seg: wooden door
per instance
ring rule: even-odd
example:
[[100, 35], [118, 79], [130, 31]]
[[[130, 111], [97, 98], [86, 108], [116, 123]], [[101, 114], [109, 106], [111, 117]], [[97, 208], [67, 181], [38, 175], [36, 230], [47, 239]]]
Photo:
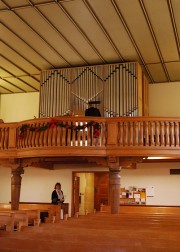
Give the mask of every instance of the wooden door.
[[73, 215], [77, 212], [79, 212], [79, 202], [80, 204], [79, 200], [80, 186], [80, 177], [76, 176], [74, 176], [73, 181]]
[[98, 212], [100, 209], [100, 204], [109, 205], [109, 172], [95, 172], [94, 175], [94, 207]]

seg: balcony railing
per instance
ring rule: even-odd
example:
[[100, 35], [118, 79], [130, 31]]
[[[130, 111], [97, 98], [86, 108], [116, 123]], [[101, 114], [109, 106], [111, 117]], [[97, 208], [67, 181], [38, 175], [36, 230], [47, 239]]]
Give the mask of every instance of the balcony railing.
[[18, 123], [0, 123], [0, 157], [5, 158], [10, 157], [15, 158], [41, 156], [81, 156], [85, 155], [92, 156], [104, 156], [108, 155], [127, 156], [161, 155], [168, 156], [180, 155], [180, 118], [142, 117], [123, 117], [117, 118], [69, 117], [65, 117], [47, 118], [28, 120]]

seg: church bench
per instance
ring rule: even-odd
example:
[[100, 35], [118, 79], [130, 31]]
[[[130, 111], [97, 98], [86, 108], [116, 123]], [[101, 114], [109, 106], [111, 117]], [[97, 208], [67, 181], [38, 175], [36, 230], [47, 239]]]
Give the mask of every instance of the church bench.
[[27, 213], [28, 217], [28, 224], [31, 225], [35, 226], [39, 226], [40, 222], [40, 210], [38, 209], [33, 209], [29, 210], [31, 209], [25, 209], [27, 210], [23, 210]]
[[37, 226], [39, 226], [40, 222], [40, 210], [36, 209], [38, 210], [8, 210], [0, 211], [0, 215], [5, 215], [9, 216], [9, 215], [13, 214], [14, 218], [14, 224], [18, 231], [19, 231], [23, 228], [22, 227], [30, 225]]
[[20, 211], [16, 210], [18, 211], [11, 211], [9, 212], [13, 213], [14, 217], [15, 226], [19, 232], [20, 230], [21, 232], [22, 227], [28, 226], [28, 216], [26, 212], [24, 211]]
[[[138, 214], [142, 213], [147, 214], [180, 214], [180, 206], [167, 206], [149, 205], [120, 205], [119, 208], [119, 213], [131, 213]], [[101, 205], [101, 207], [100, 211], [103, 213], [110, 213], [110, 206], [108, 205]]]
[[0, 203], [0, 211], [11, 210], [11, 204], [7, 203]]
[[7, 210], [5, 211], [0, 211], [0, 216], [11, 216], [11, 217], [13, 216], [14, 223], [14, 227], [12, 228], [18, 229], [16, 230], [21, 231], [22, 227], [27, 226], [28, 226], [28, 216], [27, 212], [23, 211], [15, 211]]
[[[19, 205], [19, 210], [34, 210], [39, 209], [41, 213], [43, 211], [48, 211], [52, 205], [51, 203], [32, 202], [20, 202]], [[11, 204], [9, 203], [0, 203], [0, 210], [11, 210]], [[65, 214], [68, 214], [69, 212], [69, 203], [63, 203], [61, 206]]]
[[[114, 215], [106, 216], [106, 214], [105, 213], [106, 218], [113, 221], [113, 220], [117, 221], [119, 220], [124, 221], [128, 220], [127, 221], [132, 219], [134, 221], [144, 220], [148, 221], [152, 221], [152, 220], [156, 221], [156, 220], [160, 221], [164, 221], [168, 222], [169, 220], [172, 221], [176, 221], [180, 220], [180, 215], [178, 214], [154, 214], [150, 215], [142, 214], [119, 214], [115, 216]], [[96, 217], [91, 216], [92, 220], [97, 220]], [[97, 216], [99, 216], [103, 218], [103, 216], [98, 214]]]
[[[91, 224], [96, 226], [96, 228], [100, 227], [102, 228], [104, 227], [110, 229], [119, 228], [119, 226], [123, 226], [124, 225], [128, 229], [132, 227], [133, 229], [136, 228], [139, 223], [141, 223], [141, 227], [147, 229], [145, 228], [155, 229], [157, 228], [162, 230], [166, 228], [170, 229], [173, 225], [173, 229], [180, 230], [180, 215], [176, 214], [169, 214], [165, 215], [159, 214], [160, 215], [155, 214], [150, 215], [142, 214], [141, 215], [135, 214], [121, 214], [117, 215], [105, 214], [98, 213], [94, 215], [88, 215], [90, 216], [86, 218], [88, 218], [90, 222], [89, 226], [90, 228]], [[85, 222], [86, 224], [86, 220], [83, 215], [82, 218], [80, 215], [79, 220], [76, 224], [77, 227], [82, 226], [82, 228]], [[109, 224], [106, 223], [108, 222]]]
[[[52, 206], [54, 206], [50, 203], [46, 203], [32, 202], [20, 202], [19, 205], [19, 209], [23, 209], [21, 210], [26, 209], [31, 210], [38, 209], [41, 211], [39, 212], [49, 211], [51, 207]], [[64, 203], [62, 204], [61, 205], [61, 209], [63, 209], [64, 213], [64, 214], [68, 214], [69, 212], [69, 203]]]
[[[31, 215], [32, 215], [34, 210], [38, 211], [39, 209], [39, 216], [38, 214], [35, 222], [39, 224], [40, 218], [43, 223], [46, 216], [47, 217], [51, 215], [51, 207], [53, 206], [55, 206], [50, 203], [46, 203], [32, 202], [20, 202], [19, 205], [19, 210], [28, 210], [28, 211], [32, 210]], [[66, 215], [64, 214], [68, 215], [69, 211], [69, 203], [65, 203], [61, 204], [61, 209], [63, 209], [63, 214]], [[11, 210], [11, 204], [4, 203], [0, 203], [0, 210]], [[30, 212], [29, 213], [30, 215]]]
[[7, 231], [13, 231], [14, 229], [15, 222], [14, 218], [14, 214], [12, 213], [0, 213], [0, 227], [2, 227]]
[[[33, 210], [38, 209], [40, 210], [40, 218], [43, 223], [46, 219], [48, 222], [52, 221], [52, 208], [57, 205], [54, 205], [50, 203], [46, 203], [30, 202], [20, 202], [19, 205], [19, 209]], [[61, 208], [63, 211], [63, 215], [68, 215], [69, 211], [69, 203], [63, 203], [62, 205], [61, 203]]]

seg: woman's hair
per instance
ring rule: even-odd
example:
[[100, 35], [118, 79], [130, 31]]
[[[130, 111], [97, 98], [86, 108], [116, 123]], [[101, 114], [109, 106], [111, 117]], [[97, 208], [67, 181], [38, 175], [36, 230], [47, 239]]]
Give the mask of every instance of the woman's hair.
[[58, 184], [61, 188], [61, 184], [58, 182], [57, 182], [54, 187], [55, 190], [57, 185], [58, 187]]

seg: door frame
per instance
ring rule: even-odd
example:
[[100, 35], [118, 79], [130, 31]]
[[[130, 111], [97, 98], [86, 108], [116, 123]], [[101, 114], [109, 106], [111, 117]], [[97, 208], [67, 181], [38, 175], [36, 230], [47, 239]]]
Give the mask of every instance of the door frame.
[[[107, 173], [105, 172], [109, 173], [109, 171], [94, 171], [90, 170], [82, 171], [83, 170], [79, 171], [78, 170], [76, 171], [72, 171], [72, 192], [71, 203], [72, 201], [71, 206], [71, 216], [74, 216], [75, 212], [74, 214], [74, 206], [75, 208], [74, 203], [74, 183], [73, 185], [74, 181], [74, 177], [77, 176], [77, 173], [94, 173], [92, 174], [99, 173]], [[109, 198], [108, 201], [109, 203]]]

